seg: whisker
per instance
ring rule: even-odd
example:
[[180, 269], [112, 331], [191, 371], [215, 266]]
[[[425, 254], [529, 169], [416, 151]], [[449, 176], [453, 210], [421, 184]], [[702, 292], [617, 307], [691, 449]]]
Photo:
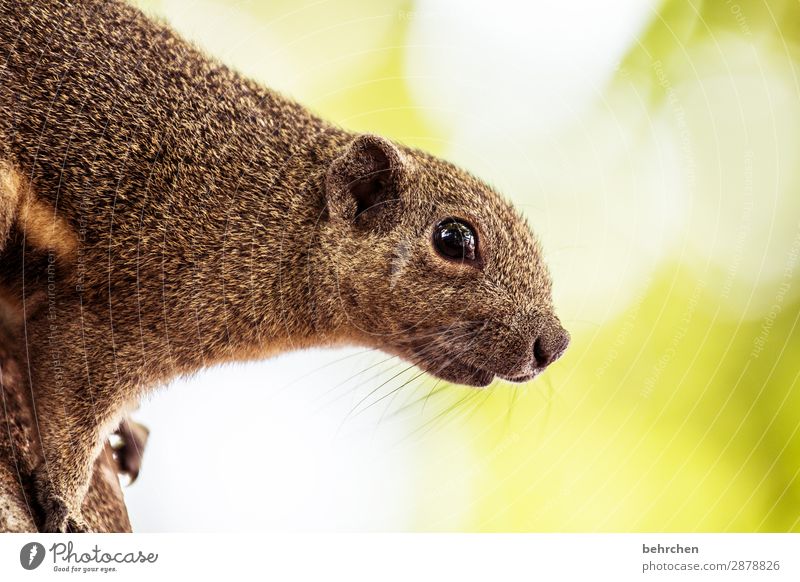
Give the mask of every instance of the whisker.
[[510, 396], [508, 408], [505, 421], [508, 427], [511, 425], [511, 419], [514, 408], [519, 396], [519, 389], [517, 386], [513, 386], [510, 392]]
[[[411, 385], [415, 386], [411, 393], [415, 393], [424, 381], [414, 384], [419, 378], [424, 377], [426, 372], [422, 371], [370, 402], [368, 401], [383, 388], [415, 366], [411, 365], [390, 377], [371, 390], [354, 405], [343, 419], [337, 431], [339, 433], [348, 420], [361, 414], [383, 401], [392, 397], [376, 423], [375, 431], [385, 418], [397, 396], [401, 391]], [[461, 333], [454, 337], [446, 338], [450, 341], [465, 339], [465, 344], [457, 353], [437, 363], [438, 367], [434, 375], [465, 355], [470, 349], [489, 323], [484, 320], [459, 321], [444, 329], [451, 332], [456, 325], [463, 327]], [[433, 351], [442, 349], [440, 343], [433, 341], [428, 345], [414, 351], [417, 360], [423, 359]], [[412, 341], [428, 337], [440, 338], [444, 332], [440, 329], [429, 329], [423, 334], [417, 334]], [[438, 379], [425, 398], [425, 404], [434, 392], [439, 382]], [[478, 323], [480, 327], [468, 327]], [[401, 410], [407, 407], [403, 406]]]
[[[359, 387], [378, 377], [401, 364], [403, 362], [399, 362], [386, 371], [382, 370], [365, 381], [358, 384], [352, 389], [333, 399], [325, 405], [329, 405], [336, 401], [347, 394], [352, 392]], [[358, 373], [352, 376], [332, 389], [326, 392], [327, 394], [356, 377], [357, 377], [367, 370], [386, 362], [397, 356], [393, 356], [385, 360], [372, 365]], [[375, 389], [365, 396], [356, 406], [357, 409], [363, 401], [396, 377], [404, 372], [405, 370], [381, 384]], [[425, 356], [429, 352], [439, 348], [437, 344], [434, 343], [417, 352], [417, 356]], [[462, 336], [458, 336], [453, 339], [459, 339], [468, 335], [469, 331]], [[414, 364], [405, 369], [407, 370], [414, 366]], [[352, 414], [353, 410], [351, 410], [348, 416]]]
[[387, 363], [398, 356], [392, 355], [388, 355], [387, 357], [380, 360], [371, 364], [365, 368], [362, 369], [358, 372], [341, 381], [331, 388], [325, 391], [319, 398], [321, 398], [329, 394], [350, 381], [356, 378], [365, 372], [375, 367]]
[[[405, 404], [389, 416], [389, 419], [415, 406], [421, 402], [423, 402], [423, 407], [420, 414], [424, 417], [424, 410], [428, 399], [433, 396], [447, 390], [451, 386], [448, 384], [442, 384], [442, 383], [441, 379], [435, 378], [435, 381], [430, 389], [425, 396], [422, 396], [412, 401]], [[420, 386], [424, 385], [420, 382]], [[441, 387], [437, 388], [441, 383]]]
[[430, 397], [446, 389], [447, 387], [446, 385], [436, 390], [437, 385], [440, 383], [438, 379], [437, 381], [433, 386], [426, 396], [424, 400], [422, 409], [421, 414], [424, 418], [424, 413]]
[[377, 404], [382, 400], [392, 395], [392, 398], [384, 409], [375, 425], [373, 432], [373, 437], [381, 423], [383, 422], [386, 414], [391, 407], [393, 402], [400, 390], [412, 382], [425, 375], [425, 371], [420, 371], [418, 374], [383, 396], [379, 398], [366, 407], [361, 410], [358, 414], [365, 412], [368, 409]]
[[337, 432], [338, 433], [347, 421], [361, 405], [366, 400], [381, 388], [396, 378], [414, 367], [414, 364], [408, 366], [387, 380], [383, 382], [361, 399], [348, 413], [342, 421]]
[[464, 414], [464, 420], [468, 420], [477, 412], [481, 409], [493, 394], [490, 388], [484, 391], [486, 393], [483, 399], [475, 399], [477, 400], [472, 406], [470, 410]]
[[[425, 374], [425, 371], [420, 371], [417, 375], [413, 377], [396, 388], [395, 388], [386, 394], [380, 397], [362, 409], [359, 414], [364, 412], [386, 398], [396, 393], [407, 385]], [[379, 423], [383, 418], [383, 414], [379, 420]]]
[[281, 392], [295, 385], [305, 379], [325, 369], [349, 359], [366, 354], [375, 350], [375, 348], [369, 348], [352, 353], [329, 362], [295, 378], [287, 383], [277, 391]]
[[[366, 379], [361, 381], [351, 388], [339, 395], [331, 399], [319, 407], [316, 412], [329, 406], [348, 395], [353, 393], [357, 389], [391, 371], [404, 363], [401, 359], [385, 369], [381, 369]], [[397, 357], [392, 356], [367, 367], [356, 374], [341, 382], [321, 396], [317, 400], [321, 399], [328, 395], [337, 389], [345, 385], [350, 381], [357, 378], [367, 371], [378, 366], [386, 363]]]
[[397, 444], [404, 442], [420, 432], [422, 433], [418, 436], [423, 436], [435, 427], [436, 422], [442, 418], [450, 414], [462, 406], [470, 400], [476, 398], [479, 393], [478, 391], [472, 391], [472, 393], [468, 394], [458, 401], [439, 413], [431, 419], [412, 431], [405, 437], [396, 443]]

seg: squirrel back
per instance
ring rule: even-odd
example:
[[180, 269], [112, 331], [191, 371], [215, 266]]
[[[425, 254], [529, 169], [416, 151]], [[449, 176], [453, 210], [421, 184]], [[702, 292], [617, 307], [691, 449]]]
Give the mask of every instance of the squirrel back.
[[[323, 211], [325, 202], [321, 193], [325, 167], [354, 136], [317, 118], [300, 105], [241, 76], [123, 1], [0, 0], [0, 63], [0, 153], [7, 182], [13, 182], [21, 210], [3, 253], [0, 277], [20, 296], [21, 265], [25, 254], [28, 297], [19, 299], [32, 305], [48, 283], [47, 267], [56, 271], [61, 294], [80, 294], [85, 301], [103, 303], [125, 300], [135, 291], [140, 304], [135, 317], [149, 319], [154, 343], [173, 352], [202, 353], [208, 342], [236, 344], [236, 337], [218, 337], [217, 329], [205, 334], [204, 319], [227, 317], [233, 323], [252, 309], [242, 298], [250, 294], [250, 279], [241, 276], [243, 266], [253, 268], [264, 297], [291, 296], [308, 305], [314, 299], [301, 291], [303, 249], [280, 243], [290, 237], [301, 238]], [[201, 314], [196, 332], [185, 339], [162, 323], [165, 308], [169, 319], [182, 322]], [[287, 294], [268, 258], [280, 256], [284, 278], [293, 278], [293, 292]], [[312, 331], [301, 324], [288, 332], [299, 340]], [[261, 331], [276, 337], [287, 334], [274, 327]], [[172, 332], [170, 347], [159, 340]], [[269, 327], [269, 318], [255, 317]], [[121, 324], [126, 310], [118, 309]]]

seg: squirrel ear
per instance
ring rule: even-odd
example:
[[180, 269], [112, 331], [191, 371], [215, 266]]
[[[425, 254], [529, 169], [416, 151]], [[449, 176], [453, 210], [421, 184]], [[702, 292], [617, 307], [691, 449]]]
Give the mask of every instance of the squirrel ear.
[[372, 227], [389, 224], [398, 214], [401, 202], [400, 185], [405, 166], [404, 156], [398, 148], [386, 139], [370, 134], [364, 134], [355, 138], [340, 157], [334, 160], [328, 169], [326, 179], [326, 193], [329, 212], [332, 218], [351, 222], [363, 227]]

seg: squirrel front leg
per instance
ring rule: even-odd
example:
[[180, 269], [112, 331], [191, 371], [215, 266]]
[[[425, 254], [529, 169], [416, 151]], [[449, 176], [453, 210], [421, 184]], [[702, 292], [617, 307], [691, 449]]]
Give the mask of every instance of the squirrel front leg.
[[114, 354], [107, 333], [110, 324], [104, 325], [96, 314], [75, 304], [57, 302], [57, 309], [46, 309], [28, 324], [28, 346], [27, 371], [31, 380], [34, 405], [41, 443], [42, 461], [34, 474], [39, 500], [45, 516], [43, 530], [47, 532], [81, 532], [89, 530], [81, 515], [81, 506], [90, 482], [94, 462], [109, 434], [119, 423], [134, 390], [118, 378], [114, 368]]

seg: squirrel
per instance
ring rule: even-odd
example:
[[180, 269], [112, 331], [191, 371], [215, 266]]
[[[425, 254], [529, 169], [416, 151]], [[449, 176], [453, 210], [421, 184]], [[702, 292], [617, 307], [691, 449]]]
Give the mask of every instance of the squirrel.
[[519, 212], [491, 187], [451, 163], [373, 134], [356, 134], [319, 118], [303, 106], [235, 72], [123, 0], [0, 0], [0, 321], [12, 331], [35, 406], [42, 461], [33, 474], [46, 532], [82, 532], [90, 529], [80, 512], [93, 464], [107, 436], [145, 393], [176, 378], [219, 363], [262, 359], [289, 350], [323, 346], [361, 345], [397, 356], [446, 381], [480, 387], [500, 378], [519, 383], [532, 379], [562, 354], [570, 340], [554, 311], [550, 277], [539, 242]]

